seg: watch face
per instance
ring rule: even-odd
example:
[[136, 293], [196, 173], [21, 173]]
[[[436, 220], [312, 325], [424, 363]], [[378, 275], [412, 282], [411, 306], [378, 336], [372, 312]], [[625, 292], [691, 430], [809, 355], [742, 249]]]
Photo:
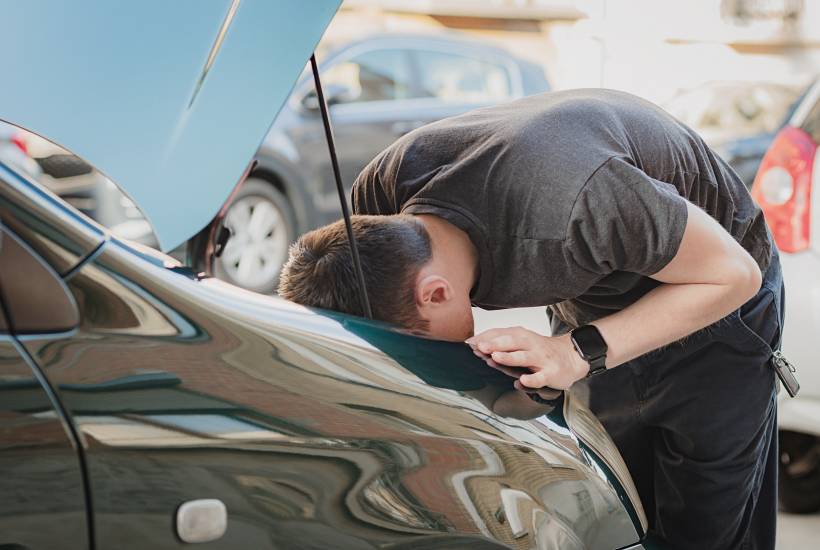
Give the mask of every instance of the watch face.
[[585, 358], [596, 358], [605, 354], [607, 350], [607, 345], [597, 328], [592, 325], [586, 325], [572, 331], [571, 336], [576, 346]]

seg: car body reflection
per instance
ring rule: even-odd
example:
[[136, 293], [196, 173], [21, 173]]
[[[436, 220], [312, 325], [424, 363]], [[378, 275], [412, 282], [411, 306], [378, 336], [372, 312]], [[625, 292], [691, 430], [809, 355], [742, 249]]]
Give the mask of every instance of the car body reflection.
[[566, 424], [561, 400], [546, 406], [537, 422], [498, 416], [475, 394], [491, 386], [511, 390], [511, 380], [474, 357], [465, 345], [424, 340], [365, 320], [312, 312], [274, 298], [263, 298], [212, 280], [195, 281], [137, 255], [126, 246], [113, 240], [65, 281], [82, 311], [80, 327], [70, 335], [25, 336], [24, 345], [59, 391], [85, 441], [99, 544], [106, 547], [145, 547], [145, 532], [155, 548], [176, 547], [167, 525], [171, 512], [182, 502], [196, 498], [220, 497], [229, 511], [229, 529], [221, 543], [268, 548], [286, 547], [296, 535], [305, 544], [334, 540], [336, 548], [362, 548], [439, 539], [478, 536], [492, 547], [609, 548], [637, 542], [637, 531], [610, 478]]

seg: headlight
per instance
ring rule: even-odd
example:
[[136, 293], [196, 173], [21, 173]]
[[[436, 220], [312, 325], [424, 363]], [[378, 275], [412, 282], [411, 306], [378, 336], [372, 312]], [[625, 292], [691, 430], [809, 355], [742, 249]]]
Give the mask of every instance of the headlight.
[[605, 429], [591, 411], [577, 403], [569, 391], [564, 393], [564, 417], [571, 431], [599, 457], [613, 474], [625, 492], [645, 534], [648, 530], [648, 522], [639, 496], [628, 469], [614, 443], [608, 435]]

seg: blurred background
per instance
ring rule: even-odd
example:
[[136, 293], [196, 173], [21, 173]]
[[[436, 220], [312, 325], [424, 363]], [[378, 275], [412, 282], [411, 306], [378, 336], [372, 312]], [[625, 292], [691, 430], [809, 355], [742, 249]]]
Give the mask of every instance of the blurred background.
[[[820, 139], [820, 88], [815, 84], [820, 68], [820, 0], [346, 0], [316, 51], [331, 112], [343, 179], [347, 189], [367, 162], [396, 138], [426, 123], [471, 109], [546, 91], [582, 87], [606, 87], [627, 91], [655, 102], [700, 133], [735, 169], [760, 202], [784, 255], [810, 250], [820, 259], [819, 231], [808, 223], [820, 200], [809, 198], [814, 152]], [[305, 72], [256, 155], [257, 165], [234, 198], [223, 222], [233, 233], [214, 269], [220, 278], [257, 292], [273, 292], [290, 243], [304, 232], [339, 218], [340, 212], [312, 80]], [[155, 247], [151, 226], [131, 200], [81, 159], [38, 137], [8, 126], [0, 128], [0, 158], [22, 169], [119, 236]], [[820, 508], [820, 421], [816, 417], [796, 442], [782, 439], [781, 474], [789, 485], [780, 484], [789, 510], [807, 512]], [[786, 327], [788, 353], [800, 356], [819, 331], [820, 262], [785, 273], [790, 294], [806, 294], [809, 312], [792, 314], [801, 327]], [[812, 534], [820, 534], [820, 517], [815, 515], [782, 516], [779, 547], [813, 549]], [[492, 313], [476, 311], [477, 329], [518, 324], [546, 334], [547, 329], [543, 308]], [[803, 370], [804, 390], [820, 404], [820, 375]], [[184, 244], [172, 254], [184, 258]], [[814, 356], [805, 351], [806, 363]]]
[[[765, 151], [799, 104], [798, 100], [820, 71], [820, 0], [393, 0], [345, 0], [317, 50], [333, 120], [344, 183], [349, 187], [362, 167], [393, 140], [423, 124], [470, 109], [550, 90], [584, 87], [608, 87], [630, 92], [657, 103], [700, 133], [733, 166], [750, 188]], [[302, 232], [337, 219], [339, 211], [312, 80], [304, 73], [257, 154], [258, 166], [235, 198], [225, 223], [234, 233], [216, 267], [217, 276], [254, 291], [273, 292], [289, 244]], [[9, 127], [0, 129], [0, 157], [19, 165], [63, 197], [122, 237], [155, 246], [151, 227], [132, 202], [82, 160], [39, 138]], [[184, 257], [183, 246], [174, 255]]]

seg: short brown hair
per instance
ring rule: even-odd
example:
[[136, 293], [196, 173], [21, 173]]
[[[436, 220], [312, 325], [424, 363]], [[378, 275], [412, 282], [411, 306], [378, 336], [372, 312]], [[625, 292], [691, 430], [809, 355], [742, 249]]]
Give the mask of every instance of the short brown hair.
[[[420, 317], [415, 302], [415, 279], [422, 266], [432, 258], [432, 250], [428, 233], [420, 221], [409, 215], [377, 216], [352, 216], [352, 225], [361, 261], [365, 284], [373, 314], [376, 319], [398, 324], [406, 328], [423, 331], [428, 324]], [[343, 219], [305, 234], [291, 246], [288, 260], [281, 272], [278, 293], [284, 298], [306, 306], [333, 310], [360, 316], [364, 316], [346, 230]]]

